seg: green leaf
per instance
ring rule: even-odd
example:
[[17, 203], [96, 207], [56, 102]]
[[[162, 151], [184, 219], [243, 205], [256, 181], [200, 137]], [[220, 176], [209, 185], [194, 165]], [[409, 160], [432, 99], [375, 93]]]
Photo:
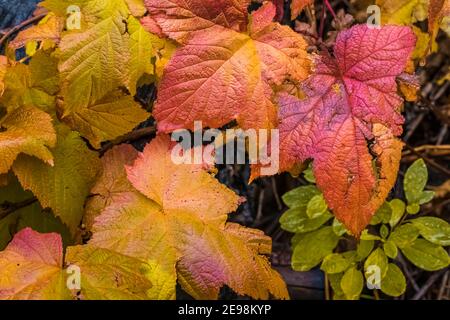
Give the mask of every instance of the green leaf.
[[382, 206], [378, 209], [376, 213], [372, 218], [372, 219], [370, 223], [372, 225], [376, 225], [382, 223], [388, 223], [390, 219], [392, 214], [392, 210], [389, 204], [385, 202], [384, 202]]
[[366, 258], [372, 252], [374, 245], [374, 240], [360, 240], [357, 247], [357, 253], [359, 261], [360, 261]]
[[420, 205], [418, 204], [411, 204], [406, 207], [406, 210], [408, 213], [413, 215], [418, 213], [420, 210]]
[[450, 246], [450, 224], [443, 220], [435, 217], [421, 217], [416, 219], [411, 220], [412, 224], [418, 229], [420, 234], [426, 239], [431, 242], [438, 245], [446, 246]]
[[406, 207], [405, 203], [402, 200], [398, 199], [394, 199], [389, 202], [389, 204], [392, 210], [392, 214], [390, 220], [389, 219], [389, 224], [392, 228], [396, 226], [404, 215]]
[[401, 295], [405, 292], [406, 288], [406, 281], [404, 276], [400, 268], [394, 264], [390, 262], [385, 278], [381, 282], [381, 291], [387, 295], [396, 297]]
[[435, 192], [433, 191], [423, 191], [421, 195], [420, 196], [419, 200], [419, 204], [422, 205], [429, 202], [434, 198], [435, 194]]
[[329, 274], [334, 274], [343, 272], [349, 268], [353, 262], [353, 260], [340, 253], [332, 253], [334, 254], [327, 255], [324, 259], [321, 266], [321, 270]]
[[427, 271], [434, 271], [442, 269], [448, 266], [450, 262], [450, 259], [445, 249], [440, 246], [423, 239], [417, 239], [408, 246], [401, 248], [401, 250], [405, 257], [418, 267]]
[[341, 236], [348, 232], [344, 225], [338, 220], [335, 217], [332, 224], [333, 230], [334, 231], [336, 235]]
[[310, 164], [306, 170], [303, 173], [305, 180], [306, 180], [311, 183], [316, 183], [315, 177], [313, 172], [311, 164]]
[[341, 273], [331, 274], [327, 274], [328, 279], [330, 283], [332, 289], [333, 289], [335, 297], [336, 296], [343, 296], [345, 297], [341, 287], [341, 281], [344, 274], [343, 272]]
[[315, 196], [321, 194], [321, 193], [316, 186], [308, 185], [310, 186], [302, 186], [294, 189], [284, 194], [282, 197], [283, 200], [286, 205], [291, 208], [302, 207], [306, 207], [311, 199]]
[[379, 280], [383, 279], [386, 274], [387, 270], [388, 262], [387, 256], [381, 248], [378, 248], [372, 252], [365, 262], [364, 266], [364, 270], [366, 278], [369, 278], [372, 273], [372, 269], [375, 267], [379, 268], [380, 272], [381, 279]]
[[331, 226], [327, 226], [315, 231], [314, 231], [298, 236], [295, 246], [293, 249], [292, 262], [292, 268], [297, 271], [307, 271], [319, 264], [325, 257], [331, 253], [336, 246], [339, 240], [339, 238], [333, 231]]
[[367, 229], [363, 231], [360, 237], [361, 240], [383, 240], [380, 237], [372, 234], [369, 234]]
[[393, 241], [388, 240], [383, 244], [383, 248], [385, 253], [389, 258], [394, 259], [396, 258], [398, 254], [398, 250], [397, 247]]
[[388, 239], [392, 241], [397, 247], [402, 248], [407, 246], [411, 244], [412, 242], [416, 240], [419, 235], [419, 230], [413, 225], [408, 223], [400, 226], [395, 229], [391, 234]]
[[297, 207], [289, 209], [281, 216], [279, 221], [281, 225], [282, 229], [290, 232], [297, 233], [303, 233], [315, 230], [317, 229], [330, 219], [333, 217], [328, 211], [316, 218], [312, 219], [309, 218], [306, 213], [306, 207]]
[[308, 203], [307, 207], [306, 212], [309, 218], [313, 219], [319, 217], [324, 214], [327, 210], [327, 205], [323, 196], [323, 194], [321, 194], [313, 197]]
[[388, 225], [383, 224], [380, 229], [380, 234], [383, 239], [386, 239], [389, 234], [389, 230], [387, 226]]
[[341, 280], [341, 288], [347, 299], [351, 300], [355, 300], [359, 299], [361, 293], [364, 285], [364, 280], [362, 272], [355, 267], [351, 267], [344, 274]]
[[419, 204], [422, 197], [422, 193], [426, 185], [428, 178], [428, 173], [427, 168], [423, 159], [418, 159], [409, 167], [405, 175], [404, 180], [404, 189], [406, 198], [409, 204]]

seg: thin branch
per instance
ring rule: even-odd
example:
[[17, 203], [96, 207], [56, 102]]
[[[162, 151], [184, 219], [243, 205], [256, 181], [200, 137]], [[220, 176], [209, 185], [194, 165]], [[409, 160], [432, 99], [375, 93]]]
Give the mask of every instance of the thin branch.
[[424, 155], [417, 152], [416, 152], [414, 148], [407, 144], [404, 146], [413, 154], [414, 154], [419, 157], [423, 158], [425, 162], [426, 162], [431, 166], [440, 171], [448, 176], [450, 176], [450, 170], [442, 166], [436, 162], [434, 160], [430, 159]]
[[127, 134], [117, 138], [114, 140], [104, 145], [100, 151], [101, 156], [102, 155], [106, 152], [111, 149], [115, 146], [126, 142], [130, 142], [138, 140], [152, 135], [156, 133], [156, 127], [154, 126], [144, 128], [135, 130]]
[[48, 13], [43, 13], [36, 16], [30, 18], [24, 21], [18, 25], [12, 28], [7, 32], [4, 34], [0, 40], [0, 48], [1, 48], [10, 36], [11, 36], [18, 31], [27, 26], [34, 23], [35, 22], [40, 20], [46, 16], [47, 14]]
[[327, 300], [331, 300], [330, 289], [328, 276], [326, 272], [325, 273], [324, 278], [325, 294], [325, 299]]
[[448, 270], [444, 269], [431, 275], [421, 289], [413, 296], [412, 300], [420, 300], [428, 291], [433, 284]]
[[33, 196], [33, 198], [28, 199], [21, 202], [15, 203], [6, 202], [1, 205], [0, 206], [0, 220], [6, 217], [10, 214], [15, 212], [16, 211], [24, 208], [33, 204], [37, 202], [37, 198]]
[[273, 176], [271, 178], [272, 190], [274, 194], [275, 199], [277, 204], [278, 210], [282, 210], [283, 209], [283, 205], [280, 197], [278, 191], [275, 179]]
[[409, 269], [407, 264], [405, 260], [401, 254], [398, 255], [398, 260], [402, 266], [403, 268], [403, 270], [412, 286], [415, 291], [418, 292], [420, 291], [420, 288], [414, 278]]
[[324, 0], [324, 2], [328, 10], [330, 11], [334, 18], [335, 19], [337, 18], [336, 13], [335, 14], [334, 10], [330, 4], [328, 0]]

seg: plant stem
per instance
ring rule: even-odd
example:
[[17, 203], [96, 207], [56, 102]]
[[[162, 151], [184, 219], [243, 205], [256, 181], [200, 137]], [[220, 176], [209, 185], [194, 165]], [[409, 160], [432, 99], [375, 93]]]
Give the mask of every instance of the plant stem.
[[24, 21], [18, 25], [12, 28], [6, 33], [3, 36], [0, 40], [0, 48], [1, 48], [8, 38], [15, 33], [21, 29], [35, 22], [40, 20], [46, 16], [47, 14], [48, 13], [44, 13], [30, 18]]
[[333, 15], [334, 19], [338, 18], [337, 17], [336, 14], [333, 9], [328, 0], [324, 0], [325, 5], [332, 15]]

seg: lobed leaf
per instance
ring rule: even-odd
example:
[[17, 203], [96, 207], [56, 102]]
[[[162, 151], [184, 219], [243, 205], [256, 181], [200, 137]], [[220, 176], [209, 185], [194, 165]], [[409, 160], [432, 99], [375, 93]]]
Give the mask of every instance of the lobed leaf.
[[[402, 100], [396, 93], [397, 87], [395, 79], [404, 69], [415, 44], [414, 36], [410, 29], [405, 27], [387, 26], [380, 29], [370, 29], [365, 25], [357, 25], [339, 34], [334, 48], [335, 58], [323, 55], [316, 59], [316, 71], [302, 87], [308, 97], [304, 101], [285, 94], [280, 96], [280, 171], [287, 171], [297, 163], [312, 158], [314, 175], [318, 186], [323, 192], [329, 207], [353, 234], [358, 236], [368, 223], [375, 212], [383, 202], [395, 181], [401, 155], [402, 143], [396, 138], [402, 131], [403, 118], [399, 113]], [[372, 165], [373, 158], [367, 146], [367, 140], [376, 139], [371, 151], [376, 155], [376, 171]]]

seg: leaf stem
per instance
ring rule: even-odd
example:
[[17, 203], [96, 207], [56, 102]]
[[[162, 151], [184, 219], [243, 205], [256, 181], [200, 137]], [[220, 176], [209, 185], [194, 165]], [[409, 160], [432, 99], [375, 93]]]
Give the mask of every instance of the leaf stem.
[[319, 31], [319, 38], [322, 39], [323, 39], [324, 26], [326, 14], [325, 4], [324, 6], [323, 4], [322, 8], [320, 24]]
[[145, 137], [151, 136], [152, 134], [156, 133], [156, 127], [154, 126], [144, 128], [135, 130], [127, 134], [117, 138], [114, 140], [104, 145], [100, 151], [101, 156], [102, 155], [107, 151], [115, 146], [126, 142], [135, 141]]
[[0, 48], [2, 47], [8, 38], [21, 29], [35, 22], [40, 20], [46, 16], [47, 14], [48, 13], [43, 13], [36, 16], [30, 18], [24, 21], [18, 25], [12, 28], [7, 32], [4, 34], [0, 40]]
[[333, 9], [328, 0], [324, 0], [325, 5], [332, 15], [333, 15], [334, 19], [338, 18], [337, 17], [336, 14]]
[[36, 199], [38, 198], [34, 197], [17, 203], [12, 203], [6, 202], [1, 205], [0, 206], [0, 220], [4, 218], [10, 214], [20, 209], [24, 208], [33, 204], [38, 201]]

